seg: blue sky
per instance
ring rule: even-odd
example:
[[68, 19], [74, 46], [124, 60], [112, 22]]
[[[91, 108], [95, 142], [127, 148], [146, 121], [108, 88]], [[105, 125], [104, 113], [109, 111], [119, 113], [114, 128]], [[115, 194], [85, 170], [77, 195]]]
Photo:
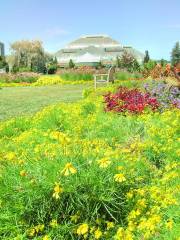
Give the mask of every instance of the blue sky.
[[50, 52], [55, 52], [71, 41], [84, 34], [98, 34], [103, 33], [109, 35], [124, 45], [131, 45], [139, 50], [143, 52], [148, 49], [152, 58], [160, 59], [161, 58], [169, 59], [171, 50], [176, 41], [180, 41], [180, 0], [93, 0], [0, 0], [0, 41], [4, 42], [6, 46], [6, 52], [8, 52], [9, 44], [16, 40], [25, 39], [42, 39], [45, 49]]

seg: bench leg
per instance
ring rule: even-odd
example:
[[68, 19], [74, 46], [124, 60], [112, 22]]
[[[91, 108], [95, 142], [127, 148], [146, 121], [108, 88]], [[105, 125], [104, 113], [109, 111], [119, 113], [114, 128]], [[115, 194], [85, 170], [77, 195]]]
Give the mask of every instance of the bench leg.
[[94, 86], [96, 90], [97, 87], [96, 76], [94, 79]]

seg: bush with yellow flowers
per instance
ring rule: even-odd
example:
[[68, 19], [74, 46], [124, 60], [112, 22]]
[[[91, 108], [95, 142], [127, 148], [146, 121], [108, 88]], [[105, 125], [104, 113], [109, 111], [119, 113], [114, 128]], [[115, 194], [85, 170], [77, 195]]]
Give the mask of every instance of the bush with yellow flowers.
[[147, 239], [160, 240], [164, 239], [171, 240], [178, 239], [179, 224], [178, 217], [179, 155], [179, 120], [180, 114], [178, 109], [170, 109], [163, 112], [148, 112], [138, 115], [126, 114], [126, 116], [109, 112], [104, 112], [104, 106], [102, 94], [113, 90], [112, 86], [95, 91], [89, 92], [83, 100], [77, 103], [61, 104], [50, 106], [31, 117], [19, 117], [0, 123], [0, 226], [0, 233], [1, 239], [58, 239], [62, 240], [79, 239], [114, 239], [118, 240]]
[[61, 85], [70, 84], [74, 85], [75, 84], [80, 84], [92, 82], [93, 81], [86, 81], [82, 79], [83, 80], [65, 80], [59, 75], [42, 75], [42, 76], [38, 78], [38, 79], [35, 83], [31, 84], [34, 86], [38, 86], [53, 85], [59, 84]]

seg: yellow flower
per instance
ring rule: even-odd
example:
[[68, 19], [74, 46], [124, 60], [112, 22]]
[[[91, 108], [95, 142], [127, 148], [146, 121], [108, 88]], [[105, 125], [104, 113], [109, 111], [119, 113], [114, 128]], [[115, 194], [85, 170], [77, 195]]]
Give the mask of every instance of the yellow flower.
[[110, 165], [111, 161], [106, 158], [104, 158], [100, 160], [97, 160], [98, 163], [100, 168], [106, 168]]
[[36, 233], [41, 232], [44, 230], [44, 224], [40, 224], [34, 227], [36, 231]]
[[124, 167], [122, 166], [118, 166], [117, 169], [118, 170], [120, 171], [124, 169]]
[[34, 236], [36, 232], [34, 228], [30, 228], [32, 229], [28, 230], [28, 236], [33, 237]]
[[63, 188], [58, 184], [60, 183], [55, 183], [54, 191], [53, 196], [53, 198], [58, 199], [61, 197], [59, 195], [63, 192]]
[[89, 230], [88, 224], [84, 223], [85, 224], [82, 224], [78, 227], [77, 232], [78, 235], [86, 235], [84, 234], [88, 233], [88, 228]]
[[44, 240], [51, 240], [51, 238], [47, 235], [46, 235], [41, 239]]
[[130, 231], [126, 230], [125, 230], [121, 227], [120, 227], [117, 232], [115, 238], [117, 240], [133, 240], [133, 237]]
[[101, 238], [102, 234], [101, 230], [99, 228], [94, 232], [94, 236], [96, 240], [97, 239]]
[[107, 221], [107, 230], [112, 229], [110, 228], [114, 228], [115, 224], [114, 226], [114, 222], [111, 222]]
[[20, 172], [20, 176], [26, 176], [27, 174], [27, 172], [25, 170], [21, 170]]
[[139, 207], [145, 208], [146, 206], [146, 199], [144, 197], [143, 199], [139, 199], [137, 202], [138, 207], [141, 206]]
[[129, 220], [133, 219], [137, 219], [135, 218], [141, 214], [141, 212], [138, 208], [137, 210], [132, 210], [129, 214], [128, 218]]
[[75, 167], [71, 164], [73, 163], [67, 163], [64, 168], [61, 172], [61, 174], [65, 176], [69, 176], [71, 174], [76, 174], [77, 172], [76, 168], [73, 168]]
[[22, 165], [26, 162], [24, 160], [20, 160], [19, 159], [18, 164]]
[[171, 230], [173, 226], [173, 221], [174, 220], [170, 219], [165, 223], [167, 229]]
[[50, 223], [49, 225], [53, 228], [55, 228], [59, 225], [58, 224], [56, 219], [53, 219]]
[[133, 197], [133, 193], [131, 192], [129, 192], [126, 194], [127, 198], [131, 199]]
[[8, 153], [7, 153], [5, 157], [7, 158], [5, 159], [12, 161], [15, 157], [16, 156], [14, 152], [10, 152]]
[[114, 177], [115, 181], [118, 182], [122, 182], [126, 181], [126, 179], [123, 174], [119, 173], [120, 174], [116, 174]]

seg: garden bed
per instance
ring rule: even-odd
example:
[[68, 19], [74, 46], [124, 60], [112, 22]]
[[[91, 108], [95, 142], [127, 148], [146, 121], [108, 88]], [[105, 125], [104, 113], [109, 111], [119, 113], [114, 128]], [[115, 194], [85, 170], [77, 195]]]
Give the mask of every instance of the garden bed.
[[103, 95], [109, 92], [116, 95], [117, 89], [112, 86], [100, 89], [95, 92], [90, 90], [84, 92], [85, 99], [75, 103], [50, 106], [31, 117], [16, 118], [0, 124], [0, 152], [2, 168], [0, 186], [1, 196], [0, 234], [2, 239], [114, 239], [119, 240], [124, 239], [176, 239], [179, 227], [178, 216], [178, 161], [179, 152], [178, 137], [180, 112], [176, 107], [170, 106], [162, 111], [148, 109], [135, 114], [128, 111], [126, 113], [108, 112], [104, 111], [105, 105]]

